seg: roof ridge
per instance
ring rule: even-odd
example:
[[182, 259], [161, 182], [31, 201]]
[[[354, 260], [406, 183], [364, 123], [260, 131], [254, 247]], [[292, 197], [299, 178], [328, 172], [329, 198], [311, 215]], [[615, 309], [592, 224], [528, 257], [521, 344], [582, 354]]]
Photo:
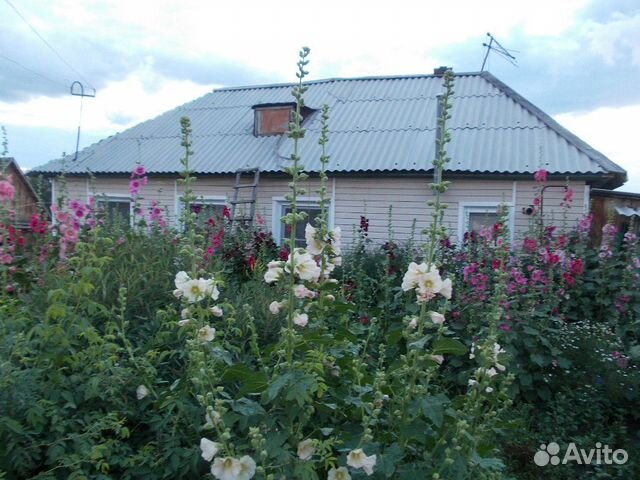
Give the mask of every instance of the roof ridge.
[[597, 150], [591, 146], [564, 127], [538, 107], [511, 88], [489, 72], [485, 71], [480, 74], [486, 80], [497, 88], [505, 92], [505, 94], [511, 98], [549, 127], [553, 131], [595, 162], [606, 171], [611, 171], [622, 176], [623, 184], [627, 179], [627, 171], [621, 167]]
[[[331, 77], [305, 81], [304, 86], [336, 82], [391, 80], [417, 79], [430, 78], [442, 78], [444, 75], [434, 74], [401, 74], [397, 75], [366, 76], [354, 77]], [[280, 83], [264, 84], [253, 85], [231, 86], [216, 88], [212, 92], [244, 90], [250, 90], [275, 88], [292, 87], [298, 84], [296, 82], [284, 82]], [[481, 76], [482, 72], [454, 72], [454, 76]]]

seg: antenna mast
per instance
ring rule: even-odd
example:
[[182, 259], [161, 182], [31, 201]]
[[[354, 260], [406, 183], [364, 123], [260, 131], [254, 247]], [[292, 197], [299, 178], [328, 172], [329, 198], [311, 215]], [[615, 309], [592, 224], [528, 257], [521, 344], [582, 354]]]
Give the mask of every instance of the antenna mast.
[[78, 157], [79, 149], [79, 145], [81, 126], [83, 107], [83, 97], [89, 97], [94, 98], [96, 94], [95, 88], [92, 93], [86, 93], [83, 84], [79, 81], [74, 81], [70, 87], [70, 94], [74, 96], [80, 96], [80, 103], [79, 122], [77, 132], [76, 145], [76, 149], [74, 159], [75, 162]]
[[515, 50], [505, 49], [495, 38], [491, 33], [487, 33], [486, 35], [490, 38], [489, 44], [483, 42], [483, 47], [486, 47], [486, 52], [482, 63], [481, 72], [484, 71], [487, 60], [490, 52], [493, 51], [495, 52], [504, 58], [510, 63], [515, 66], [517, 66], [517, 62], [516, 57], [511, 54], [511, 52], [519, 53]]

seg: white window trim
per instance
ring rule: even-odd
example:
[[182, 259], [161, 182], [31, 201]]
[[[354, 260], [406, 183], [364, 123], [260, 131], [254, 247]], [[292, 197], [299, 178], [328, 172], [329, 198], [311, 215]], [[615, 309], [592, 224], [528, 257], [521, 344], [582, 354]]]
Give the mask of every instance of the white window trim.
[[[272, 197], [272, 232], [275, 242], [281, 246], [282, 226], [281, 218], [283, 215], [283, 211], [284, 207], [289, 206], [291, 202], [283, 196], [279, 197]], [[297, 203], [299, 207], [303, 207], [307, 206], [316, 207], [320, 207], [320, 197], [302, 197], [297, 199]], [[334, 225], [334, 208], [335, 202], [331, 198], [328, 207], [328, 226], [331, 230]]]
[[460, 202], [458, 205], [458, 243], [462, 243], [464, 237], [464, 233], [468, 231], [469, 223], [469, 213], [496, 213], [499, 206], [503, 205], [507, 207], [509, 212], [508, 225], [510, 237], [510, 241], [513, 245], [514, 235], [514, 216], [514, 204], [511, 202], [496, 202], [487, 201], [483, 202]]
[[[130, 226], [134, 226], [134, 203], [129, 193], [112, 192], [108, 193], [101, 192], [94, 195], [94, 199], [96, 203], [96, 207], [98, 202], [106, 200], [108, 202], [112, 201], [117, 202], [123, 202], [125, 201], [129, 203]], [[89, 202], [90, 195], [87, 198], [87, 202]]]
[[[226, 196], [214, 195], [199, 195], [195, 197], [194, 203], [201, 203], [207, 205], [227, 206], [228, 200]], [[178, 229], [181, 225], [180, 220], [182, 214], [183, 202], [183, 195], [176, 195], [175, 211], [176, 213], [175, 222]]]

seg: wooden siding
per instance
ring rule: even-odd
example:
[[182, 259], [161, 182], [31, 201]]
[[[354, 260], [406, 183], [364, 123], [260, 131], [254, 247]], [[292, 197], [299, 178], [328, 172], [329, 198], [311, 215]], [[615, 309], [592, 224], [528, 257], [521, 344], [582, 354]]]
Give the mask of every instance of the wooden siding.
[[29, 225], [30, 220], [32, 215], [39, 212], [38, 205], [38, 200], [29, 185], [25, 183], [25, 177], [17, 169], [16, 164], [12, 162], [7, 167], [5, 171], [5, 175], [11, 175], [12, 179], [12, 183], [15, 188], [15, 194], [11, 205], [16, 213], [16, 223], [23, 225]]
[[[332, 212], [334, 223], [342, 228], [346, 245], [351, 241], [363, 215], [369, 219], [369, 238], [378, 244], [389, 239], [389, 216], [392, 215], [391, 226], [395, 240], [403, 240], [410, 237], [415, 219], [415, 241], [424, 240], [420, 232], [431, 222], [430, 210], [426, 205], [432, 195], [425, 177], [378, 176], [369, 178], [341, 177], [329, 178], [329, 195], [333, 197]], [[443, 219], [453, 238], [457, 240], [461, 207], [465, 205], [493, 205], [504, 202], [512, 205], [512, 222], [517, 236], [527, 230], [530, 217], [521, 211], [532, 203], [539, 185], [532, 181], [492, 180], [453, 180], [442, 200], [449, 205]], [[564, 218], [560, 204], [565, 193], [562, 188], [548, 188], [544, 196], [545, 221], [572, 227], [584, 213], [585, 182], [569, 182], [574, 192], [574, 202]], [[142, 188], [140, 202], [144, 208], [149, 207], [152, 200], [156, 200], [168, 211], [170, 220], [175, 221], [178, 201], [184, 189], [172, 178], [150, 176], [148, 185]], [[96, 179], [92, 186], [85, 178], [67, 178], [68, 196], [86, 201], [91, 193], [123, 196], [128, 196], [128, 177], [106, 177]], [[275, 199], [281, 199], [288, 193], [287, 178], [262, 177], [258, 188], [256, 212], [261, 216], [267, 229], [273, 229], [273, 207]], [[233, 197], [234, 175], [219, 176], [203, 176], [197, 179], [193, 188], [195, 194], [207, 197], [226, 198], [228, 203]], [[308, 191], [302, 199], [317, 198], [318, 179], [309, 179], [304, 186]], [[564, 182], [550, 183], [561, 187]]]

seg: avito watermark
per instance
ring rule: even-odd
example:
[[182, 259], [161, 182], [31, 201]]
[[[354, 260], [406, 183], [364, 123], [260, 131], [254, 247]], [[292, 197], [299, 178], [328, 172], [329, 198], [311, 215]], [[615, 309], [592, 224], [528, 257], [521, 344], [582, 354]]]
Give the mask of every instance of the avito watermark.
[[559, 443], [551, 442], [547, 444], [541, 444], [539, 449], [534, 456], [534, 463], [539, 466], [566, 464], [572, 462], [579, 464], [590, 465], [621, 465], [627, 462], [628, 458], [627, 450], [621, 449], [614, 450], [605, 444], [604, 446], [599, 442], [596, 443], [594, 448], [588, 450], [580, 448], [573, 442], [569, 443], [565, 452], [561, 460]]

